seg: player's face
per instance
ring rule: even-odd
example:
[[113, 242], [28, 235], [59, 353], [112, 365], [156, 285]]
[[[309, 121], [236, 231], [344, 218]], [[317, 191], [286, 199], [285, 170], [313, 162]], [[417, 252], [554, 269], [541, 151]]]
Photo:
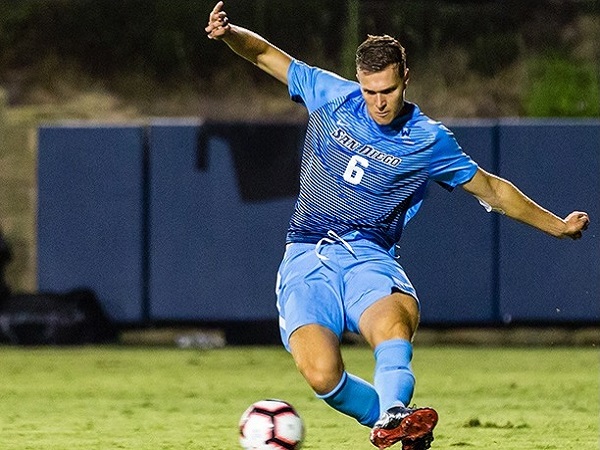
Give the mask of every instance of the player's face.
[[374, 72], [357, 71], [357, 78], [360, 84], [362, 93], [366, 103], [369, 115], [378, 125], [388, 125], [400, 114], [404, 104], [404, 94], [408, 80], [408, 68], [402, 77], [395, 65], [391, 65], [380, 71]]

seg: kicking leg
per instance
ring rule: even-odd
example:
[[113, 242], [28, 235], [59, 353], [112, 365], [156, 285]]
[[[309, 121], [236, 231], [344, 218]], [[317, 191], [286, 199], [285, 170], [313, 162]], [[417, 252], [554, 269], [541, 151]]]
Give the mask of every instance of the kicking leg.
[[379, 401], [377, 393], [372, 385], [357, 377], [347, 373], [344, 369], [339, 340], [332, 331], [321, 325], [304, 325], [292, 333], [289, 340], [289, 347], [297, 367], [317, 396], [337, 410], [356, 419], [359, 423], [371, 427], [377, 420], [379, 416]]

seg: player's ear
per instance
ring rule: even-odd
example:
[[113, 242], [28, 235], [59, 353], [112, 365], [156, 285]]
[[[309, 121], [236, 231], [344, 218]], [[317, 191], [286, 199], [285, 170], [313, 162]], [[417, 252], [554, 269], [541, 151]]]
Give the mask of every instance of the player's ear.
[[404, 84], [405, 89], [408, 83], [410, 78], [409, 70], [407, 67], [404, 72], [403, 80]]

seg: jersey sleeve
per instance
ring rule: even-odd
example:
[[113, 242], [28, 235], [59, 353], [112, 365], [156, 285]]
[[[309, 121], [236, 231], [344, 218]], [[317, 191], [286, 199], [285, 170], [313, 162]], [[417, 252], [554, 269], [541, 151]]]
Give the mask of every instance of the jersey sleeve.
[[296, 102], [303, 104], [308, 110], [311, 113], [330, 101], [340, 97], [345, 96], [359, 89], [358, 83], [347, 80], [331, 72], [318, 68], [310, 66], [298, 60], [293, 60], [288, 70], [288, 88], [291, 99]]
[[450, 191], [455, 187], [470, 181], [478, 169], [478, 165], [463, 150], [455, 138], [453, 133], [439, 122], [436, 139], [434, 143], [433, 154], [430, 166], [430, 178]]

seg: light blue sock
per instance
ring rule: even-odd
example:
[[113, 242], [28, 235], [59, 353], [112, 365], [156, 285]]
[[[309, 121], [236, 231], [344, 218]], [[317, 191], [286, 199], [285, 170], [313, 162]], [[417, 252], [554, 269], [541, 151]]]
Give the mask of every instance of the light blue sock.
[[380, 343], [375, 349], [374, 352], [376, 362], [375, 367], [374, 382], [375, 388], [379, 396], [380, 408], [382, 412], [400, 403], [405, 406], [408, 406], [413, 394], [415, 382], [410, 363], [412, 358], [412, 345], [409, 341], [402, 339], [394, 339]]
[[356, 419], [360, 424], [370, 427], [378, 420], [380, 414], [379, 407], [379, 399], [375, 388], [370, 384], [360, 378], [346, 372], [344, 372], [340, 381], [336, 387], [329, 393], [317, 396], [338, 411]]

